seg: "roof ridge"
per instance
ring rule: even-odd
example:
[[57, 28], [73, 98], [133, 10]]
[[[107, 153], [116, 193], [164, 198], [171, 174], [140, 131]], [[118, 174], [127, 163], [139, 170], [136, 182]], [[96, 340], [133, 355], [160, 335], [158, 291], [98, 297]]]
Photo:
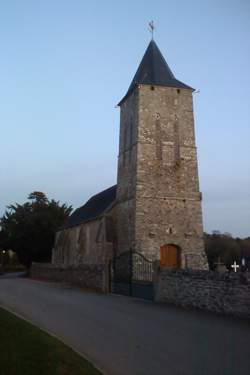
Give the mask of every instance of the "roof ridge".
[[108, 191], [113, 189], [118, 185], [116, 184], [114, 185], [113, 185], [110, 187], [105, 189], [98, 193], [97, 193], [89, 198], [89, 199], [86, 203], [90, 201], [91, 199], [95, 198]]

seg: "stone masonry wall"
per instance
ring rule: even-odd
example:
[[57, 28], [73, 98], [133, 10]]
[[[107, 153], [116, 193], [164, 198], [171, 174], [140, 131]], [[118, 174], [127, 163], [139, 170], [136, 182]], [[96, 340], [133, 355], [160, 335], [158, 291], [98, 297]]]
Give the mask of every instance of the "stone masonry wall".
[[207, 261], [204, 250], [201, 202], [201, 195], [199, 191], [198, 171], [194, 129], [192, 94], [192, 90], [144, 85], [140, 85], [138, 89], [139, 106], [136, 193], [135, 240], [135, 247], [137, 251], [144, 253], [146, 257], [155, 260], [160, 259], [160, 246], [167, 244], [173, 244], [179, 246], [181, 250], [181, 268], [188, 267], [194, 269], [207, 269]]
[[135, 246], [135, 206], [136, 183], [137, 154], [138, 108], [138, 93], [136, 89], [125, 102], [121, 105], [120, 122], [120, 128], [119, 151], [118, 164], [117, 187], [117, 244], [117, 248], [119, 253], [126, 251]]
[[155, 277], [155, 301], [171, 303], [185, 307], [193, 307], [209, 311], [242, 317], [250, 319], [250, 274], [244, 273], [221, 273], [209, 271], [163, 269], [159, 268]]
[[107, 238], [106, 221], [106, 217], [103, 217], [97, 220], [94, 220], [69, 228], [57, 232], [52, 257], [52, 263], [57, 266], [76, 266], [80, 264], [105, 264], [113, 257], [113, 243]]
[[108, 284], [108, 270], [107, 266], [103, 265], [84, 265], [61, 267], [57, 267], [51, 264], [32, 263], [30, 274], [31, 278], [47, 281], [55, 281], [67, 283], [80, 287], [87, 288], [102, 292], [107, 292]]

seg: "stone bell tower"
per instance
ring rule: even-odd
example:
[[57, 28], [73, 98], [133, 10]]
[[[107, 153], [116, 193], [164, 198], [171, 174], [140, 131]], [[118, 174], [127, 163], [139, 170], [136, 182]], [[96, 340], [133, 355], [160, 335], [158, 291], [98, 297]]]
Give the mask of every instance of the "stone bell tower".
[[[142, 253], [148, 258], [154, 260], [160, 259], [163, 265], [165, 261], [182, 268], [207, 269], [207, 261], [204, 251], [201, 199], [199, 188], [197, 158], [195, 142], [192, 95], [193, 89], [175, 78], [153, 39], [147, 49], [126, 95], [120, 102], [120, 134], [118, 168], [117, 201], [117, 238], [118, 252], [126, 251], [132, 248]], [[172, 259], [175, 255], [171, 252], [176, 249], [176, 260]]]

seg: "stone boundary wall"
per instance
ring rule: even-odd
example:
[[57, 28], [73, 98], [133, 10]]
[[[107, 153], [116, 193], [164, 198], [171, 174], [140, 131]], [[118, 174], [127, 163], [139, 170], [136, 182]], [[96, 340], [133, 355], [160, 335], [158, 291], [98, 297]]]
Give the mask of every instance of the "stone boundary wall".
[[171, 303], [185, 307], [193, 307], [209, 311], [250, 319], [250, 273], [237, 273], [229, 272], [221, 273], [212, 271], [208, 271], [163, 269], [157, 267], [155, 274], [155, 302], [166, 302]]
[[36, 279], [47, 281], [55, 281], [68, 283], [80, 287], [87, 288], [101, 292], [107, 292], [108, 284], [108, 270], [106, 266], [102, 265], [89, 265], [85, 264], [77, 266], [65, 267], [60, 267], [53, 265], [49, 263], [32, 263], [30, 273], [30, 277]]

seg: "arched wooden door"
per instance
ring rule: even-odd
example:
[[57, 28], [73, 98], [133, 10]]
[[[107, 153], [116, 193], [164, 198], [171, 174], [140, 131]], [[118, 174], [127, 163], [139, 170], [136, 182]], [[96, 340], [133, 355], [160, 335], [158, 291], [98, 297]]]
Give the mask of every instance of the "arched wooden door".
[[161, 246], [160, 251], [160, 263], [161, 267], [165, 267], [178, 268], [180, 267], [180, 252], [178, 247], [177, 246], [168, 244], [169, 245], [165, 245]]

